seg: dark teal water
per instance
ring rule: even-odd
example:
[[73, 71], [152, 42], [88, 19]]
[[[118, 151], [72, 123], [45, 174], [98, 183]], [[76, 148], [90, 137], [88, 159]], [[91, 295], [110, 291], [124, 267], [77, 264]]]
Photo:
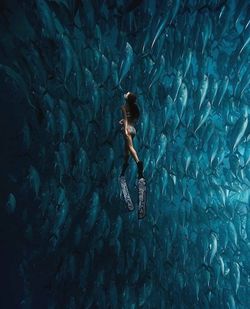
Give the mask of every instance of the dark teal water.
[[[248, 1], [89, 1], [59, 0], [12, 1], [0, 2], [0, 60], [1, 92], [0, 133], [3, 148], [0, 153], [1, 169], [1, 225], [0, 229], [1, 251], [1, 270], [0, 308], [245, 308], [250, 308], [250, 214], [249, 210], [250, 170], [250, 121], [249, 117], [250, 81], [250, 5]], [[131, 156], [126, 176], [135, 210], [129, 213], [120, 195], [119, 177], [123, 161], [124, 145], [119, 123], [124, 92], [135, 92], [141, 115], [136, 126], [137, 134], [133, 141], [139, 158], [144, 162], [144, 172], [147, 185], [147, 199], [146, 218], [138, 220], [137, 166]]]

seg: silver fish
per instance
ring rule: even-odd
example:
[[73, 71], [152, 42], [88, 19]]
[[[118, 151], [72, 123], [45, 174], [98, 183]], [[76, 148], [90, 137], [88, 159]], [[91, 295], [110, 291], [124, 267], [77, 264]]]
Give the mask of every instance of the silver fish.
[[127, 74], [128, 73], [133, 62], [134, 56], [133, 50], [130, 44], [127, 42], [126, 44], [125, 51], [120, 67], [120, 72], [119, 77], [120, 75], [119, 82], [120, 84], [121, 82]]
[[208, 77], [209, 76], [205, 75], [203, 77], [199, 91], [199, 95], [200, 99], [198, 105], [199, 110], [200, 110], [204, 100], [207, 93], [208, 85]]
[[211, 234], [212, 241], [211, 248], [211, 252], [209, 262], [210, 266], [211, 265], [215, 256], [217, 252], [218, 246], [217, 237], [218, 236], [214, 233]]
[[248, 116], [244, 115], [242, 115], [236, 122], [234, 126], [230, 135], [231, 140], [231, 144], [233, 152], [234, 152], [237, 147], [242, 139], [244, 135], [248, 125]]
[[197, 126], [194, 131], [195, 134], [204, 123], [207, 119], [209, 115], [211, 110], [211, 106], [210, 102], [207, 102], [204, 108], [204, 110], [201, 115], [200, 118], [200, 119]]
[[218, 106], [220, 105], [223, 99], [228, 87], [229, 81], [229, 80], [228, 76], [225, 76], [224, 80], [222, 82], [220, 89], [220, 97], [218, 102]]
[[180, 120], [182, 117], [185, 109], [186, 109], [188, 93], [187, 88], [185, 84], [186, 83], [182, 83], [180, 87], [178, 99], [176, 104], [177, 108], [177, 110]]

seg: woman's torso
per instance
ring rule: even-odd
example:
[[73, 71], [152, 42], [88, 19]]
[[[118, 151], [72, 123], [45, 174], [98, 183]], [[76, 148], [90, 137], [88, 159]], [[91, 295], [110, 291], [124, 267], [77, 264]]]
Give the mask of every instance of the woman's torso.
[[135, 125], [137, 119], [133, 117], [130, 110], [128, 105], [124, 104], [127, 118], [128, 124], [134, 126], [134, 123]]

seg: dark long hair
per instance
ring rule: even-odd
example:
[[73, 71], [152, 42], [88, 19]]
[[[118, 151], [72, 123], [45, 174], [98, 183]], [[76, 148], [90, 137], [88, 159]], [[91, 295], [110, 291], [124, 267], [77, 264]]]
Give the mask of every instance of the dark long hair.
[[127, 101], [131, 115], [133, 118], [138, 119], [140, 116], [140, 111], [138, 105], [136, 103], [136, 95], [133, 93], [129, 93], [127, 97]]

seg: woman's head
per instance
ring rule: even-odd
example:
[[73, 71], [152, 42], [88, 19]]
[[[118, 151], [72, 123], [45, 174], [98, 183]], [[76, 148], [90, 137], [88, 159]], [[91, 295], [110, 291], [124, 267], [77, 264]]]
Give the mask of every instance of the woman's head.
[[124, 98], [125, 98], [129, 106], [129, 109], [131, 113], [133, 118], [138, 119], [140, 115], [140, 112], [138, 107], [136, 103], [136, 96], [135, 94], [131, 92], [126, 92], [128, 93], [124, 94]]
[[134, 104], [136, 101], [136, 96], [135, 94], [131, 92], [126, 92], [128, 93], [124, 94], [124, 97], [129, 104]]

